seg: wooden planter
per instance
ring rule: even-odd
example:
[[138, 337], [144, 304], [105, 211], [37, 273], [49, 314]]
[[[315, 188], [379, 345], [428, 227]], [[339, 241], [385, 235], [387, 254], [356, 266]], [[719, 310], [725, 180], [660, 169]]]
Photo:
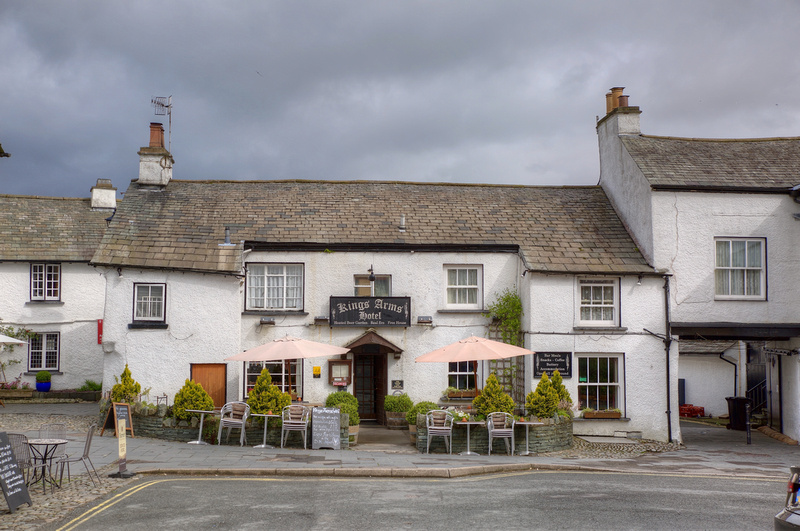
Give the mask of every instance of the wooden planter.
[[17, 398], [32, 398], [33, 394], [36, 391], [33, 389], [0, 389], [0, 399]]
[[393, 430], [401, 430], [408, 429], [408, 423], [406, 419], [406, 412], [389, 412], [385, 412], [387, 424], [388, 429]]
[[583, 411], [583, 417], [587, 419], [617, 419], [621, 418], [621, 412], [615, 411]]
[[350, 444], [356, 445], [357, 443], [358, 436], [359, 430], [359, 425], [356, 425], [352, 426], [348, 426], [348, 431], [350, 439]]
[[447, 397], [451, 399], [456, 399], [475, 398], [478, 394], [477, 390], [465, 390], [463, 391], [454, 391], [448, 392]]
[[417, 425], [415, 424], [409, 424], [409, 431], [410, 441], [412, 444], [416, 444], [417, 434]]

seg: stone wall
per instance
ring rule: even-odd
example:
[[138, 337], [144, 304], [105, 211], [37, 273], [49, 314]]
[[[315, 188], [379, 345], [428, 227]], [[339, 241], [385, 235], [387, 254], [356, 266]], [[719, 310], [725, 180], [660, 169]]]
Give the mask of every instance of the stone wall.
[[[529, 426], [529, 448], [530, 452], [538, 453], [556, 451], [571, 448], [573, 443], [572, 426], [572, 420], [558, 417], [552, 419], [543, 419], [545, 426]], [[470, 450], [480, 454], [488, 454], [488, 431], [486, 427], [472, 425], [470, 429]], [[452, 438], [452, 454], [466, 451], [466, 442], [467, 427], [456, 422], [453, 427]], [[424, 415], [419, 415], [417, 425], [417, 449], [425, 454], [427, 445], [427, 432]], [[524, 426], [516, 426], [514, 431], [515, 439], [515, 454], [526, 452], [526, 432]], [[446, 453], [444, 438], [436, 436], [431, 440], [430, 452]], [[506, 453], [506, 447], [503, 439], [495, 439], [492, 444], [493, 452], [501, 454]]]

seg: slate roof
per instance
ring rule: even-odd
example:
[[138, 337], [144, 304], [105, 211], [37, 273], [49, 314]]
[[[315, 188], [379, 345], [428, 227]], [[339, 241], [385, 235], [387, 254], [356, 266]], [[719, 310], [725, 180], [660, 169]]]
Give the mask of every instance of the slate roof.
[[800, 184], [800, 138], [734, 139], [698, 139], [632, 135], [620, 137], [623, 144], [653, 188], [675, 188], [694, 189], [713, 188], [720, 189], [786, 192], [795, 185]]
[[717, 355], [721, 354], [728, 349], [737, 345], [739, 341], [723, 340], [679, 340], [679, 354], [710, 354]]
[[98, 247], [106, 227], [105, 219], [110, 215], [110, 211], [92, 211], [90, 199], [55, 198], [32, 196], [0, 195], [0, 261], [89, 261]]
[[[600, 187], [542, 187], [347, 181], [171, 181], [163, 190], [131, 182], [92, 262], [112, 266], [184, 269], [225, 273], [241, 273], [241, 247], [222, 247], [225, 226], [231, 227], [231, 241], [266, 242], [273, 244], [320, 243], [324, 244], [458, 245], [518, 245], [530, 269], [543, 271], [628, 273], [652, 272], [628, 235]], [[407, 231], [398, 231], [401, 215], [405, 215]]]

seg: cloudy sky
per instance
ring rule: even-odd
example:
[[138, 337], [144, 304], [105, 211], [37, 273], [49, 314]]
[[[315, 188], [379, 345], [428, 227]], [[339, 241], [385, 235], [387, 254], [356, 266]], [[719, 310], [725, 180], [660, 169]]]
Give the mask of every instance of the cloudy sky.
[[641, 107], [644, 134], [697, 137], [755, 137], [800, 136], [800, 2], [794, 0], [632, 1], [379, 0], [281, 1], [8, 1], [0, 2], [0, 144], [12, 157], [0, 159], [0, 193], [84, 197], [98, 178], [110, 178], [121, 193], [138, 174], [138, 148], [149, 143], [149, 122], [166, 118], [154, 115], [150, 97], [173, 95], [172, 146], [175, 179], [354, 179], [546, 185], [597, 184], [599, 172], [595, 120], [605, 113], [605, 94], [611, 86], [625, 86], [631, 104]]

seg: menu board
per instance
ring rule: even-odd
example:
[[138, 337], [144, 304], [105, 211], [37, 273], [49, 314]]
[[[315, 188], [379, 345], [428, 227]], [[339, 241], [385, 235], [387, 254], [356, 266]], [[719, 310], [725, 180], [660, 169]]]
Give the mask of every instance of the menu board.
[[134, 437], [132, 422], [130, 411], [130, 404], [124, 403], [112, 403], [112, 407], [108, 411], [107, 415], [100, 434], [102, 436], [106, 428], [114, 428], [114, 435], [118, 437], [120, 420], [125, 420], [125, 430], [130, 432], [130, 436]]
[[316, 407], [312, 409], [312, 449], [318, 449], [325, 448], [337, 450], [341, 449], [340, 432], [340, 410], [337, 408], [328, 408]]
[[0, 432], [0, 487], [1, 487], [10, 511], [15, 512], [16, 508], [25, 503], [32, 507], [31, 499], [26, 485], [24, 477], [14, 454], [6, 432]]

